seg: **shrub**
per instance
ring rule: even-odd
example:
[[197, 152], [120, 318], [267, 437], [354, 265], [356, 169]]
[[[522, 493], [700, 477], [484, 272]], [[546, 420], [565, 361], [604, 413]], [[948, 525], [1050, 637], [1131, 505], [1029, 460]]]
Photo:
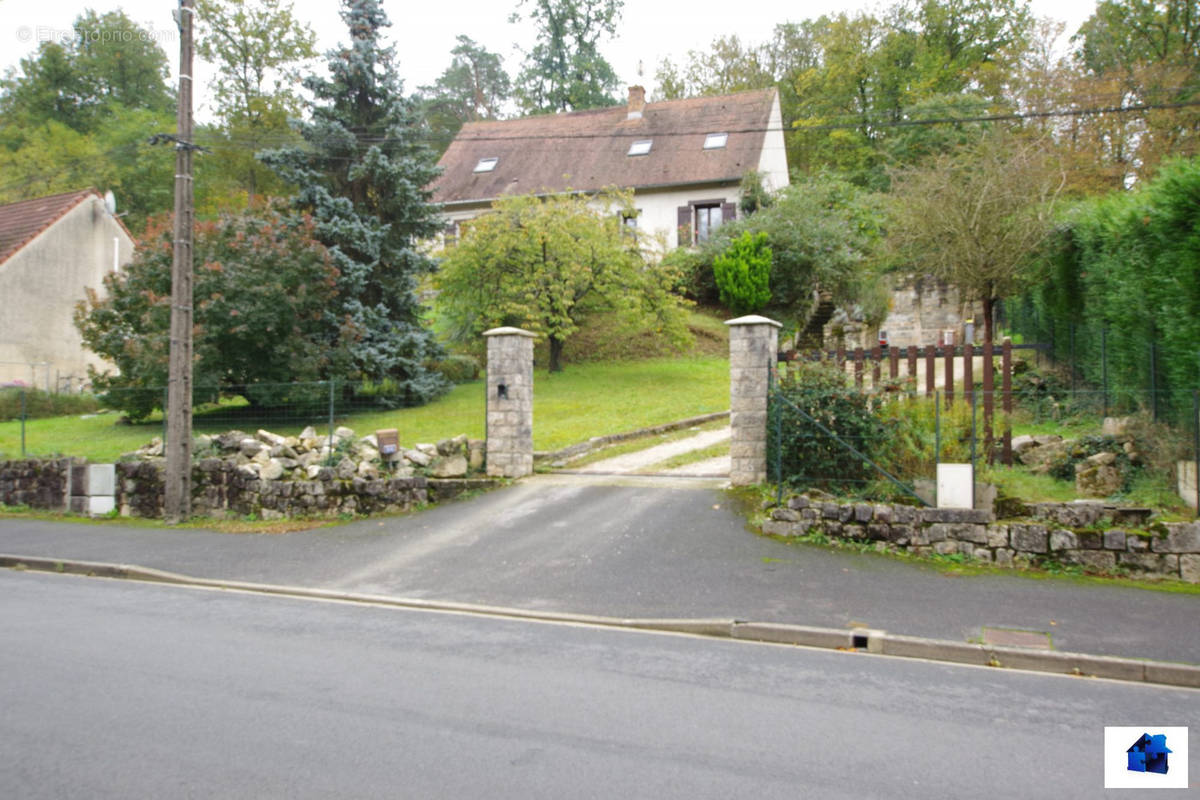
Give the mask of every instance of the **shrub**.
[[[880, 446], [886, 431], [883, 421], [872, 411], [870, 396], [850, 386], [845, 372], [829, 364], [800, 362], [780, 378], [778, 392], [784, 400], [777, 398], [771, 403], [768, 463], [770, 472], [780, 463], [783, 482], [794, 486], [830, 486], [847, 483], [862, 484], [878, 477], [878, 473], [844, 445], [848, 444], [868, 456]], [[776, 430], [783, 447], [776, 451]], [[822, 427], [836, 435], [844, 444], [823, 431]]]
[[572, 194], [544, 198], [532, 195], [505, 197], [495, 203], [491, 213], [473, 219], [455, 244], [447, 249], [435, 278], [438, 312], [445, 330], [456, 341], [475, 339], [488, 328], [513, 325], [541, 335], [549, 347], [549, 371], [561, 371], [565, 345], [590, 315], [615, 311], [656, 327], [667, 337], [687, 339], [684, 308], [673, 292], [679, 280], [673, 269], [653, 268], [636, 237], [631, 237], [616, 212], [632, 207], [629, 193], [610, 192], [594, 198]]
[[92, 394], [58, 394], [36, 389], [12, 387], [0, 389], [0, 421], [19, 419], [22, 413], [22, 394], [24, 394], [24, 408], [25, 418], [30, 419], [97, 412], [101, 404]]
[[1192, 439], [1189, 430], [1172, 427], [1162, 422], [1155, 422], [1147, 412], [1130, 416], [1126, 426], [1126, 432], [1133, 440], [1135, 449], [1146, 468], [1154, 473], [1165, 475], [1173, 473], [1177, 462], [1194, 459]]
[[477, 380], [480, 376], [480, 367], [477, 359], [468, 355], [451, 355], [433, 365], [433, 369], [452, 383], [459, 384]]
[[1014, 363], [1012, 389], [1016, 401], [1023, 406], [1034, 407], [1050, 399], [1064, 399], [1070, 395], [1069, 378], [1052, 369], [1038, 369], [1029, 366], [1027, 362], [1018, 360]]
[[1131, 462], [1118, 441], [1113, 436], [1103, 435], [1091, 435], [1078, 438], [1069, 449], [1063, 451], [1050, 465], [1049, 474], [1058, 479], [1074, 482], [1076, 465], [1099, 453], [1113, 452], [1117, 457], [1115, 465], [1122, 475], [1125, 489], [1129, 487], [1133, 474]]
[[370, 405], [386, 409], [392, 409], [408, 407], [420, 404], [415, 402], [408, 387], [392, 378], [384, 378], [378, 381], [367, 379], [349, 385], [347, 391], [342, 393], [343, 398], [360, 407], [365, 400]]
[[686, 247], [679, 247], [666, 254], [660, 262], [661, 266], [674, 270], [681, 276], [683, 295], [690, 300], [708, 305], [715, 305], [718, 301], [719, 293], [714, 279], [711, 261], [714, 255], [706, 249], [699, 250]]
[[770, 287], [771, 315], [785, 321], [806, 321], [812, 309], [814, 290], [828, 292], [839, 307], [859, 306], [867, 320], [880, 322], [887, 313], [887, 289], [874, 270], [875, 253], [879, 236], [880, 205], [875, 197], [841, 179], [822, 175], [805, 178], [783, 190], [765, 209], [719, 226], [707, 243], [696, 249], [680, 247], [663, 260], [681, 271], [689, 297], [703, 303], [714, 303], [720, 294], [714, 278], [715, 260], [743, 233], [766, 233], [771, 248]]
[[[1150, 385], [1157, 387], [1159, 415], [1182, 422], [1191, 408], [1191, 392], [1200, 377], [1200, 363], [1194, 355], [1200, 334], [1200, 281], [1195, 280], [1200, 248], [1200, 160], [1192, 158], [1166, 164], [1151, 181], [1140, 181], [1132, 190], [1115, 192], [1080, 203], [1045, 249], [1044, 258], [1053, 276], [1010, 305], [1010, 318], [1027, 339], [1054, 344], [1053, 358], [1074, 363], [1083, 379], [1095, 385], [1106, 383], [1110, 394], [1126, 401], [1143, 400]], [[1157, 357], [1148, 357], [1153, 346]], [[1103, 330], [1111, 332], [1105, 342]]]
[[[935, 476], [937, 462], [966, 463], [970, 458], [971, 411], [969, 403], [958, 402], [938, 414], [934, 398], [897, 394], [885, 400], [876, 400], [878, 414], [887, 431], [872, 455], [878, 463], [896, 477], [904, 481]], [[938, 427], [940, 423], [940, 453], [938, 449]], [[982, 441], [983, 432], [981, 428], [977, 434]]]
[[771, 298], [769, 286], [772, 252], [767, 243], [766, 232], [753, 233], [746, 231], [739, 237], [731, 241], [727, 249], [713, 260], [713, 272], [722, 303], [736, 314], [745, 314], [761, 310]]

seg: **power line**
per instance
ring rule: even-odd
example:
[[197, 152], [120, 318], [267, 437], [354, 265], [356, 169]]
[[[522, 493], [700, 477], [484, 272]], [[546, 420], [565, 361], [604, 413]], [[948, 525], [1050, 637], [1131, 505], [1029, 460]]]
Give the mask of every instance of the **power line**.
[[[693, 137], [719, 132], [732, 134], [780, 131], [786, 133], [871, 128], [915, 127], [948, 124], [1024, 121], [1038, 119], [1095, 116], [1105, 114], [1127, 114], [1158, 110], [1172, 110], [1200, 106], [1200, 99], [1168, 103], [1142, 103], [1058, 109], [1046, 111], [1012, 112], [966, 116], [927, 117], [918, 119], [860, 119], [853, 121], [805, 125], [802, 118], [794, 121], [792, 127], [746, 126], [734, 128], [699, 128], [683, 131], [655, 130], [560, 133], [535, 133], [456, 136], [456, 142], [511, 141], [545, 141], [549, 140], [576, 141], [624, 139], [630, 140]], [[265, 145], [273, 141], [281, 144], [319, 144], [343, 140], [332, 137], [313, 137], [298, 143], [293, 134], [268, 133], [253, 138], [256, 145]], [[411, 144], [412, 138], [358, 135], [354, 147], [364, 147], [397, 143]]]
[[[1142, 104], [1072, 109], [1064, 109], [1040, 112], [1017, 112], [969, 117], [954, 117], [932, 118], [917, 120], [899, 120], [865, 123], [869, 127], [902, 127], [959, 123], [1017, 121], [1052, 118], [1089, 116], [1113, 113], [1119, 114], [1136, 113], [1155, 110], [1168, 110], [1200, 106], [1200, 99], [1173, 103]], [[847, 123], [809, 126], [792, 130], [830, 130], [863, 127], [863, 123], [853, 124]]]
[[[1200, 99], [1168, 103], [1146, 103], [964, 116], [929, 117], [918, 119], [860, 119], [846, 122], [803, 124], [803, 120], [796, 120], [791, 127], [748, 126], [720, 131], [727, 133], [765, 133], [774, 131], [789, 134], [870, 128], [878, 129], [989, 122], [1015, 122], [1041, 119], [1086, 117], [1107, 114], [1128, 114], [1162, 110], [1176, 110], [1200, 106]], [[459, 137], [459, 142], [514, 141], [586, 141], [622, 139], [676, 139], [703, 135], [716, 131], [707, 129], [684, 131], [499, 135]], [[210, 149], [226, 146], [249, 151], [280, 145], [302, 148], [346, 140], [332, 135], [298, 139], [295, 132], [265, 132], [248, 137], [236, 135], [222, 139], [219, 132], [204, 131]], [[0, 184], [0, 191], [7, 191], [59, 176], [96, 158], [90, 155], [69, 160], [50, 172], [44, 172], [5, 184]], [[351, 146], [357, 151], [378, 145], [415, 143], [413, 137], [370, 136], [356, 135]], [[138, 146], [136, 141], [112, 147], [100, 155], [112, 156]], [[351, 162], [356, 156], [323, 155], [322, 160], [333, 162]], [[660, 146], [656, 150], [683, 150], [682, 146]]]

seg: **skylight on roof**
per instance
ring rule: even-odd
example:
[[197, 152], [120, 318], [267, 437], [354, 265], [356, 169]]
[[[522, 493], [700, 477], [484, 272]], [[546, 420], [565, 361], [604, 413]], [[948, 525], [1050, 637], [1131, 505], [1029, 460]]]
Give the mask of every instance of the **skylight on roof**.
[[704, 143], [703, 150], [724, 148], [727, 143], [728, 134], [724, 132], [712, 133], [707, 134]]
[[480, 158], [477, 164], [473, 171], [475, 173], [489, 172], [494, 170], [498, 162], [498, 157]]
[[648, 140], [634, 140], [631, 144], [627, 154], [629, 156], [637, 156], [646, 155], [650, 152], [652, 144], [652, 140], [646, 139]]

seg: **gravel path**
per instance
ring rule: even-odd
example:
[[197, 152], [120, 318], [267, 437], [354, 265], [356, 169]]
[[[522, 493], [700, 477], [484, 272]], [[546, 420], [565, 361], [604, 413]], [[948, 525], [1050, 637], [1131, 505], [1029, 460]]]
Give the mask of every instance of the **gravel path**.
[[660, 474], [664, 475], [679, 476], [710, 477], [719, 476], [728, 477], [731, 469], [731, 458], [728, 454], [688, 464], [668, 470], [663, 470]]

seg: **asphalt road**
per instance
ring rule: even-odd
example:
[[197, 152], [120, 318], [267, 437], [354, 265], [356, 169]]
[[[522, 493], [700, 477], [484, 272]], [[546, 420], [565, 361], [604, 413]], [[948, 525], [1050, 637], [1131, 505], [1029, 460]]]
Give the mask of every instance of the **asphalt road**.
[[[1200, 699], [1196, 691], [710, 639], [332, 603], [75, 577], [0, 571], [0, 708], [0, 772], [6, 798], [358, 797], [619, 798], [926, 798], [951, 797], [1094, 798], [1101, 795], [1103, 725], [1195, 725]], [[1189, 765], [1194, 784], [1200, 773], [1194, 754]]]
[[138, 564], [200, 577], [295, 585], [434, 600], [631, 617], [720, 617], [837, 627], [863, 625], [896, 633], [962, 641], [980, 636], [983, 625], [1049, 633], [1055, 649], [1200, 664], [1200, 595], [1171, 594], [1118, 586], [1032, 579], [1013, 574], [953, 577], [927, 566], [869, 554], [849, 554], [818, 547], [780, 543], [749, 532], [727, 493], [678, 480], [628, 480], [600, 486], [572, 476], [537, 476], [509, 488], [404, 516], [364, 520], [341, 526], [286, 535], [232, 535], [204, 531], [131, 528], [0, 519], [0, 553]]

